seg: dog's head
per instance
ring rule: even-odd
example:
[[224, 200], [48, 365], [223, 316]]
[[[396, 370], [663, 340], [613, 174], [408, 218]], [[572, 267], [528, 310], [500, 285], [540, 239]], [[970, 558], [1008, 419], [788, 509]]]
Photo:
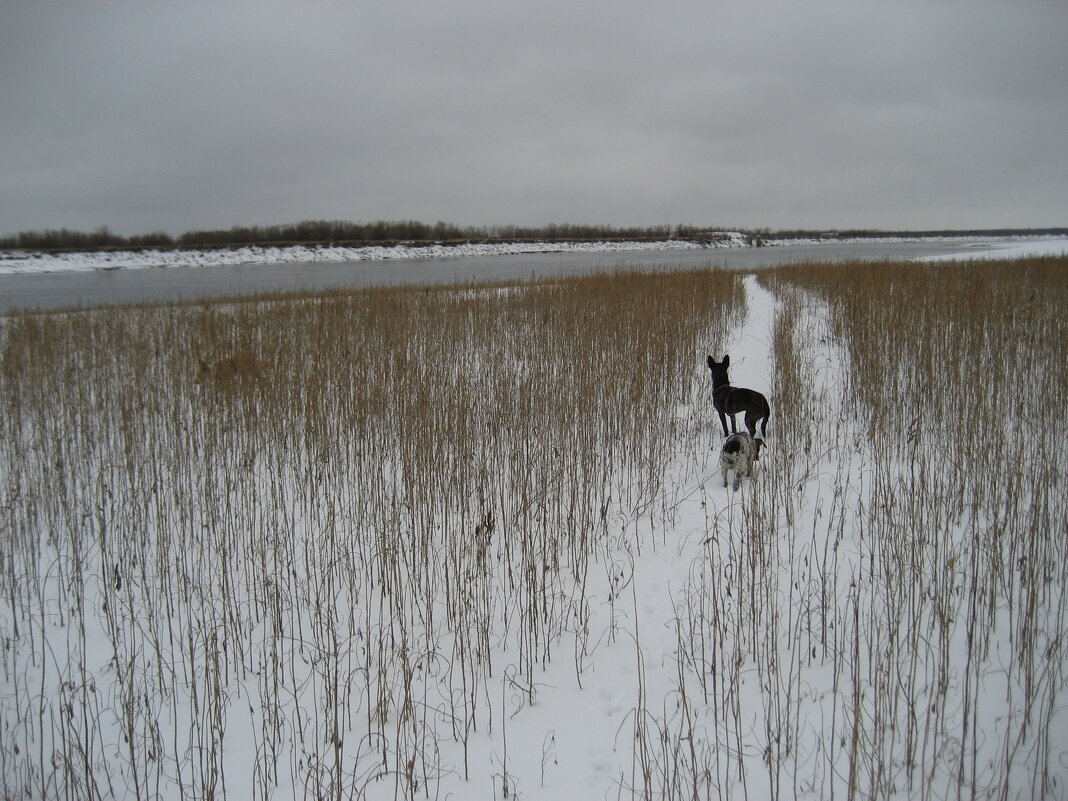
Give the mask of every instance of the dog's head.
[[762, 441], [753, 437], [745, 431], [731, 434], [726, 438], [722, 447], [721, 452], [725, 454], [732, 455], [738, 454], [749, 460], [754, 461], [759, 458], [759, 451]]
[[714, 383], [728, 383], [728, 370], [730, 362], [729, 355], [725, 355], [722, 362], [717, 362], [711, 355], [707, 355], [707, 364], [712, 373]]

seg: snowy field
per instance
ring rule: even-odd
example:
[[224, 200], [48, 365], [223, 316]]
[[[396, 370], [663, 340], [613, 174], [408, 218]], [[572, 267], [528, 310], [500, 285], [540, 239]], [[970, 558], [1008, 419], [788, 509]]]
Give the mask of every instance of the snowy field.
[[[342, 247], [338, 246], [238, 247], [222, 249], [124, 250], [92, 252], [44, 253], [0, 252], [0, 274], [20, 274], [73, 271], [151, 268], [156, 267], [207, 267], [221, 265], [372, 261], [470, 257], [544, 253], [607, 253], [688, 249], [738, 248], [750, 246], [745, 234], [727, 232], [717, 239], [700, 242], [677, 240], [646, 242], [581, 242], [473, 243], [451, 245]], [[1007, 256], [1038, 252], [1056, 254], [1068, 251], [1068, 238], [1033, 239], [974, 237], [912, 239], [900, 238], [819, 240], [815, 239], [768, 240], [768, 246], [781, 247], [832, 242], [843, 244], [889, 243], [922, 241], [959, 243], [973, 251], [969, 256], [984, 253]]]
[[[578, 280], [501, 292], [395, 291], [276, 307], [148, 310], [15, 319], [1, 329], [3, 388], [0, 751], [4, 798], [739, 799], [1068, 798], [1068, 449], [1065, 299], [1064, 261], [1023, 268], [909, 264], [845, 292], [834, 272], [689, 275]], [[756, 476], [736, 491], [722, 485], [706, 355], [730, 353], [732, 383], [764, 391], [772, 405], [767, 444]], [[307, 361], [286, 361], [294, 340]], [[938, 279], [943, 293], [914, 292]]]

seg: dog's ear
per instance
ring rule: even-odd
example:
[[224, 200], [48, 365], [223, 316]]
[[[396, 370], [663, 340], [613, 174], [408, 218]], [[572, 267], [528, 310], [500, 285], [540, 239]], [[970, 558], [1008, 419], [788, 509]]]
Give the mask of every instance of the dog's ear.
[[725, 355], [722, 364], [724, 367], [728, 367], [730, 363], [730, 359], [729, 355]]
[[707, 355], [707, 364], [709, 368], [710, 369], [711, 369], [717, 364], [716, 362], [711, 355]]

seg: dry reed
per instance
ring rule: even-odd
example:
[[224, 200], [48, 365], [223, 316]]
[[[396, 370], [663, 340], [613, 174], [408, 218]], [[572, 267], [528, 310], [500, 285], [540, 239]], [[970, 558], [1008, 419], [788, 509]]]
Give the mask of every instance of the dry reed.
[[[724, 271], [599, 276], [533, 285], [372, 290], [315, 297], [13, 317], [1, 330], [0, 547], [3, 796], [9, 798], [216, 797], [241, 774], [261, 799], [280, 788], [319, 798], [358, 797], [374, 782], [388, 781], [399, 798], [432, 795], [447, 766], [440, 759], [444, 739], [467, 750], [471, 733], [504, 725], [513, 707], [536, 700], [536, 670], [559, 654], [573, 655], [579, 683], [589, 646], [587, 576], [607, 554], [608, 520], [617, 510], [639, 508], [659, 491], [666, 465], [687, 443], [674, 411], [701, 396], [700, 354], [721, 346], [745, 305], [740, 277]], [[493, 664], [501, 642], [512, 656], [509, 666]]]
[[759, 273], [759, 283], [778, 300], [772, 343], [776, 435], [743, 503], [729, 505], [707, 523], [706, 556], [695, 563], [677, 615], [679, 673], [672, 705], [657, 722], [664, 734], [655, 797], [1040, 798], [1063, 798], [1065, 787], [1064, 691], [1068, 685], [1068, 498], [1065, 411], [1068, 406], [1068, 258], [962, 264], [873, 263], [792, 265]]

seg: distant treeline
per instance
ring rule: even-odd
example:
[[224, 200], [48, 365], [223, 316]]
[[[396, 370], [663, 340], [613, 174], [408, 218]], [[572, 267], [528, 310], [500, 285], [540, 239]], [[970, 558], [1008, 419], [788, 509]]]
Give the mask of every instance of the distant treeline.
[[424, 242], [449, 242], [479, 240], [542, 240], [637, 239], [684, 237], [697, 230], [685, 226], [617, 227], [605, 225], [550, 224], [538, 227], [508, 226], [473, 227], [441, 222], [430, 224], [410, 219], [406, 221], [378, 221], [367, 223], [339, 221], [306, 221], [294, 224], [269, 226], [236, 226], [226, 229], [190, 231], [175, 237], [163, 231], [126, 237], [115, 234], [104, 226], [87, 233], [65, 229], [21, 232], [0, 238], [0, 248], [41, 250], [172, 247], [217, 247], [258, 244], [298, 244]]
[[55, 230], [27, 231], [8, 236], [0, 237], [0, 248], [11, 249], [55, 250], [86, 250], [125, 247], [138, 248], [174, 245], [175, 241], [169, 234], [162, 232], [131, 236], [122, 236], [114, 234], [105, 225], [90, 232], [76, 231], [64, 228]]
[[769, 233], [766, 228], [755, 234], [766, 239], [821, 238], [848, 239], [865, 238], [910, 237], [914, 238], [983, 236], [987, 237], [1006, 236], [1061, 236], [1068, 235], [1068, 227], [1054, 227], [1050, 228], [1035, 228], [963, 229], [917, 230], [848, 229], [838, 230], [780, 230]]
[[687, 225], [664, 225], [641, 227], [617, 227], [608, 225], [552, 224], [536, 227], [508, 225], [474, 227], [438, 222], [432, 224], [409, 220], [405, 221], [348, 222], [344, 221], [306, 221], [294, 224], [269, 226], [236, 226], [226, 229], [190, 231], [176, 237], [164, 232], [125, 236], [114, 234], [106, 225], [87, 233], [65, 229], [21, 232], [0, 237], [0, 248], [35, 250], [89, 250], [123, 248], [214, 247], [247, 245], [332, 244], [363, 244], [411, 242], [510, 241], [577, 241], [601, 239], [625, 240], [714, 238], [724, 230], [738, 230], [754, 241], [793, 238], [852, 238], [898, 236], [956, 236], [1067, 235], [1068, 228], [908, 231], [858, 230], [815, 231], [811, 230], [725, 229]]

